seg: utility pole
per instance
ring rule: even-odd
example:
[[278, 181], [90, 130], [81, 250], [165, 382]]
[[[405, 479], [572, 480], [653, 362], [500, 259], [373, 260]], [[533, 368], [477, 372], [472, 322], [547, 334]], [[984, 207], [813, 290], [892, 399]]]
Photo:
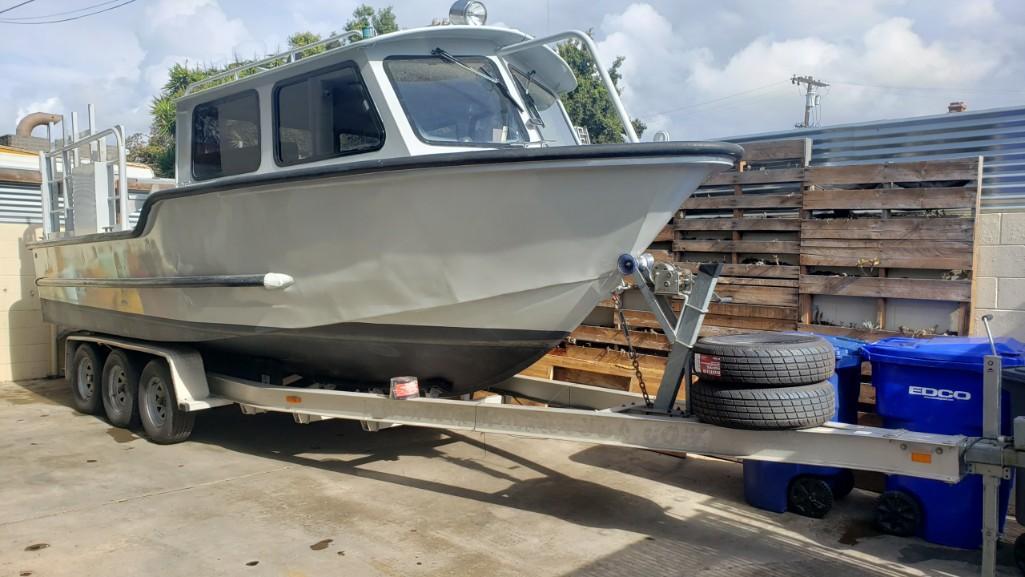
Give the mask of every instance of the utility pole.
[[801, 76], [793, 75], [791, 79], [792, 84], [799, 86], [803, 84], [806, 85], [806, 97], [803, 123], [794, 124], [796, 128], [807, 128], [812, 126], [812, 111], [820, 105], [820, 96], [817, 89], [826, 87], [830, 84], [815, 79], [811, 76]]

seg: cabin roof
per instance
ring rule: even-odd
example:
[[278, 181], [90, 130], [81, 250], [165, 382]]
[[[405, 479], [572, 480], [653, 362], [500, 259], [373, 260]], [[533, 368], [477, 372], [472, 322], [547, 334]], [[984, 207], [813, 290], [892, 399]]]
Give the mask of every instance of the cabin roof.
[[[178, 102], [185, 103], [200, 100], [208, 100], [212, 92], [223, 94], [229, 85], [234, 92], [267, 83], [266, 74], [272, 72], [275, 79], [280, 79], [288, 69], [320, 59], [327, 61], [336, 60], [342, 55], [358, 51], [387, 51], [389, 45], [408, 45], [420, 41], [468, 40], [472, 41], [491, 42], [496, 49], [530, 39], [530, 35], [514, 29], [483, 26], [448, 25], [417, 28], [399, 31], [345, 44], [318, 54], [283, 64], [266, 68], [257, 73], [232, 81], [195, 91], [181, 97]], [[535, 70], [542, 84], [559, 93], [569, 92], [576, 87], [575, 75], [566, 63], [550, 47], [542, 46], [509, 55], [506, 60], [521, 68]], [[288, 56], [288, 52], [267, 59]]]

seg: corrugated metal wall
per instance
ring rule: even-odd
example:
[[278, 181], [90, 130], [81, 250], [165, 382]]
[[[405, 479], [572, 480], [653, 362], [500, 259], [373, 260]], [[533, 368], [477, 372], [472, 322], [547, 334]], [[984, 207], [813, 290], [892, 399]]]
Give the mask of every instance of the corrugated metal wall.
[[996, 109], [893, 120], [727, 137], [720, 139], [739, 143], [786, 138], [809, 138], [813, 140], [811, 164], [822, 165], [863, 164], [889, 161], [898, 162], [960, 158], [980, 155], [984, 157], [983, 204], [987, 211], [1025, 209], [1025, 106], [1012, 108]]
[[[35, 224], [42, 223], [42, 209], [39, 185], [23, 185], [0, 182], [0, 223]], [[129, 191], [129, 198], [134, 209], [129, 218], [129, 222], [134, 226], [137, 220], [143, 203], [148, 194], [143, 192], [135, 191]]]

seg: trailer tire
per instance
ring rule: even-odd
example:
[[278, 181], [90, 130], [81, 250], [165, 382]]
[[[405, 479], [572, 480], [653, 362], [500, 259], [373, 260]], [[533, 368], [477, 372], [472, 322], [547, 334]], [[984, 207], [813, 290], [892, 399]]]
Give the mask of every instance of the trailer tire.
[[69, 383], [71, 387], [74, 408], [81, 413], [96, 415], [102, 411], [101, 388], [101, 373], [102, 363], [99, 349], [95, 344], [83, 342], [77, 345], [72, 356], [72, 364], [67, 371]]
[[181, 410], [178, 405], [170, 372], [165, 360], [159, 358], [149, 361], [142, 371], [139, 382], [138, 409], [140, 420], [149, 440], [158, 444], [172, 444], [184, 441], [191, 435], [195, 420], [195, 413]]
[[780, 430], [806, 428], [820, 425], [829, 420], [835, 409], [835, 392], [830, 382], [824, 381], [816, 384], [781, 388], [754, 389], [744, 384], [694, 382], [690, 387], [691, 405], [694, 414], [701, 420], [708, 423], [731, 428]]
[[109, 422], [116, 427], [125, 428], [136, 427], [139, 423], [139, 412], [137, 399], [140, 372], [137, 357], [129, 352], [116, 349], [110, 352], [103, 366], [101, 386], [103, 408]]
[[705, 381], [722, 382], [738, 385], [783, 387], [815, 384], [830, 378], [835, 371], [835, 353], [831, 344], [821, 337], [805, 334], [768, 332], [710, 337], [699, 340], [694, 347], [693, 372]]

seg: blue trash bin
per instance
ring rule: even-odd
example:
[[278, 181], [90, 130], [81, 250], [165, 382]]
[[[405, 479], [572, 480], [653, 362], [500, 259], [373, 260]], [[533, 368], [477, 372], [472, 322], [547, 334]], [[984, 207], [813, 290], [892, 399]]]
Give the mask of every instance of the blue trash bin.
[[[983, 396], [983, 357], [992, 352], [986, 338], [940, 337], [922, 340], [895, 336], [863, 347], [863, 356], [872, 363], [872, 378], [876, 391], [877, 410], [886, 428], [905, 429], [918, 432], [978, 436], [982, 434]], [[886, 484], [887, 493], [894, 491], [911, 496], [920, 509], [921, 517], [915, 532], [927, 541], [948, 546], [973, 549], [981, 547], [982, 501], [982, 478], [970, 476], [955, 484], [898, 475], [889, 475]], [[1010, 338], [997, 339], [997, 348], [1005, 366], [1025, 365], [1025, 344]], [[1004, 480], [1000, 487], [1000, 525], [1002, 529], [1012, 483]], [[1009, 434], [1011, 425], [1010, 398], [1005, 390], [1002, 399], [1002, 430]]]
[[[788, 499], [791, 483], [797, 478], [808, 477], [825, 481], [836, 500], [847, 495], [853, 487], [853, 473], [846, 469], [808, 465], [747, 460], [743, 464], [743, 472], [745, 499], [750, 505], [766, 510], [782, 513], [788, 509]], [[860, 349], [865, 343], [856, 339], [819, 335], [831, 343], [836, 353], [836, 372], [829, 380], [833, 384], [836, 397], [836, 407], [832, 420], [837, 422], [856, 423], [861, 377], [861, 360]]]

